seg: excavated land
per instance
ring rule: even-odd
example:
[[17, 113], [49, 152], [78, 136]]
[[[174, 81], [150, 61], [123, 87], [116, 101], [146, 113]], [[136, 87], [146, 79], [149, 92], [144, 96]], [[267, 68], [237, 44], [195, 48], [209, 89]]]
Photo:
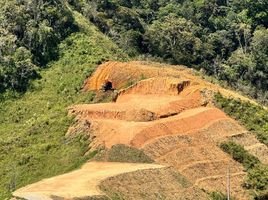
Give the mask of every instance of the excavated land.
[[[76, 116], [76, 124], [69, 129], [67, 136], [79, 133], [88, 134], [90, 143], [89, 149], [93, 150], [103, 148], [112, 150], [104, 152], [104, 157], [121, 162], [129, 161], [138, 162], [140, 157], [149, 162], [153, 161], [162, 166], [169, 166], [173, 168], [165, 168], [150, 164], [96, 163], [90, 164], [78, 171], [44, 181], [19, 190], [13, 194], [26, 198], [19, 194], [35, 195], [58, 196], [68, 199], [79, 196], [106, 195], [117, 198], [134, 199], [206, 199], [206, 195], [200, 189], [206, 190], [207, 192], [218, 191], [225, 193], [226, 189], [226, 174], [229, 167], [232, 195], [237, 199], [249, 199], [248, 193], [242, 186], [246, 176], [243, 166], [234, 160], [219, 148], [220, 143], [227, 140], [232, 140], [242, 145], [251, 153], [259, 158], [263, 163], [267, 163], [267, 147], [259, 143], [257, 139], [244, 128], [220, 110], [213, 106], [213, 99], [214, 93], [219, 92], [224, 96], [248, 101], [255, 102], [234, 92], [212, 84], [194, 75], [193, 71], [181, 66], [174, 67], [155, 63], [135, 62], [122, 63], [118, 62], [108, 62], [99, 66], [93, 75], [85, 81], [83, 91], [86, 92], [92, 90], [98, 92], [108, 81], [112, 86], [112, 90], [106, 92], [116, 94], [113, 102], [107, 103], [73, 105], [69, 109], [69, 114]], [[128, 153], [119, 152], [122, 156], [127, 155], [126, 160], [115, 156], [117, 151], [124, 151], [123, 146], [129, 146]], [[130, 159], [131, 155], [140, 155], [136, 158]], [[70, 185], [74, 185], [71, 189], [67, 189]], [[174, 175], [175, 171], [180, 175]], [[187, 184], [183, 185], [185, 179]], [[63, 185], [64, 180], [68, 180]]]
[[[207, 194], [186, 180], [184, 177], [174, 170], [157, 164], [143, 164], [125, 163], [103, 162], [87, 162], [81, 169], [59, 176], [48, 179], [45, 179], [39, 182], [20, 189], [13, 193], [14, 196], [30, 200], [57, 200], [61, 199], [66, 200], [84, 199], [99, 200], [106, 200], [118, 198], [123, 199], [143, 200], [160, 199], [157, 197], [165, 197], [165, 199], [196, 199], [203, 200], [207, 199]], [[163, 186], [163, 182], [167, 183], [167, 185]]]
[[153, 169], [163, 168], [163, 166], [154, 164], [134, 164], [130, 163], [94, 162], [89, 162], [80, 169], [66, 174], [51, 178], [43, 180], [39, 182], [25, 187], [18, 190], [13, 193], [14, 196], [26, 199], [33, 200], [41, 200], [66, 199], [70, 199], [92, 197], [101, 197], [105, 198], [106, 194], [100, 190], [99, 186], [102, 181], [112, 176], [112, 177], [121, 174], [138, 171], [138, 170]]
[[235, 92], [223, 88], [208, 82], [199, 77], [194, 75], [194, 71], [184, 66], [171, 66], [166, 64], [162, 64], [149, 62], [136, 61], [128, 62], [117, 62], [109, 61], [99, 66], [96, 71], [92, 76], [85, 80], [83, 91], [96, 91], [100, 89], [105, 81], [106, 80], [110, 80], [113, 84], [113, 88], [119, 90], [124, 89], [142, 80], [151, 78], [156, 77], [160, 77], [179, 78], [190, 81], [194, 85], [196, 86], [187, 91], [187, 93], [192, 92], [196, 90], [208, 89], [213, 91], [222, 93], [225, 97], [231, 97], [239, 99], [246, 101], [250, 101], [251, 103], [256, 104], [256, 102]]
[[161, 199], [192, 200], [196, 199], [200, 200], [204, 200], [208, 199], [207, 195], [188, 181], [182, 176], [174, 170], [170, 168], [166, 168], [164, 169], [158, 169], [140, 170], [136, 172], [129, 173], [109, 178], [101, 183], [100, 188], [104, 191], [110, 196], [129, 200], [148, 200]]
[[243, 134], [247, 131], [235, 121], [231, 119], [221, 111], [213, 107], [212, 100], [214, 92], [218, 92], [227, 97], [239, 98], [246, 101], [250, 100], [232, 91], [227, 90], [207, 82], [198, 77], [193, 75], [193, 71], [185, 68], [182, 66], [174, 67], [158, 64], [147, 65], [146, 63], [138, 62], [121, 63], [115, 62], [109, 62], [100, 66], [93, 75], [85, 82], [84, 90], [99, 90], [104, 82], [108, 80], [113, 84], [113, 88], [119, 91], [116, 101], [112, 103], [87, 105], [77, 105], [71, 108], [69, 111], [77, 116], [78, 121], [86, 120], [90, 121], [90, 129], [95, 138], [90, 147], [96, 148], [99, 145], [109, 148], [117, 144], [123, 144], [135, 147], [141, 149], [150, 157], [158, 163], [172, 166], [176, 169], [195, 185], [209, 191], [218, 191], [225, 192], [226, 188], [226, 171], [228, 166], [230, 166], [231, 172], [231, 181], [233, 193], [238, 199], [247, 199], [248, 196], [241, 186], [244, 180], [246, 174], [242, 166], [233, 160], [218, 147], [218, 144], [226, 139], [238, 135]]

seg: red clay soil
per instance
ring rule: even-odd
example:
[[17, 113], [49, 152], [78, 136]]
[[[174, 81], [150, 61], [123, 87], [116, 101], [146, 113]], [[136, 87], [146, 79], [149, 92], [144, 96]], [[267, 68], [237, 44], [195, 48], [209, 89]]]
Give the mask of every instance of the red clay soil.
[[149, 65], [142, 62], [131, 62], [127, 63], [109, 62], [100, 66], [93, 75], [86, 81], [84, 90], [96, 90], [100, 89], [105, 80], [112, 81], [114, 89], [120, 90], [116, 102], [106, 104], [84, 105], [78, 105], [70, 109], [71, 112], [76, 114], [78, 120], [87, 120], [91, 122], [90, 132], [94, 134], [95, 139], [92, 144], [92, 148], [101, 145], [109, 148], [116, 144], [124, 144], [143, 149], [145, 153], [158, 162], [165, 165], [170, 165], [174, 167], [196, 185], [209, 191], [213, 191], [218, 190], [225, 193], [226, 169], [231, 164], [231, 183], [234, 185], [233, 192], [238, 199], [247, 199], [248, 197], [241, 185], [244, 181], [245, 173], [242, 166], [238, 163], [229, 158], [231, 157], [220, 150], [217, 145], [228, 138], [246, 132], [246, 130], [233, 120], [228, 117], [221, 111], [215, 108], [208, 107], [205, 105], [212, 105], [211, 100], [214, 92], [219, 92], [228, 97], [238, 98], [247, 101], [248, 99], [232, 91], [227, 90], [207, 82], [198, 77], [194, 76], [192, 71], [181, 66], [173, 67], [153, 63]]
[[[127, 63], [109, 62], [101, 65], [91, 77], [85, 81], [84, 91], [93, 90], [99, 90], [107, 80], [111, 82], [114, 89], [119, 90], [117, 99], [112, 103], [105, 103], [86, 105], [76, 105], [69, 108], [69, 113], [75, 115], [77, 120], [77, 125], [69, 129], [69, 134], [87, 131], [92, 141], [90, 148], [106, 147], [110, 149], [113, 145], [124, 144], [141, 149], [150, 157], [160, 164], [174, 167], [195, 185], [208, 191], [220, 191], [225, 193], [226, 183], [226, 167], [231, 166], [231, 174], [232, 194], [238, 199], [248, 199], [248, 196], [242, 186], [245, 174], [241, 165], [233, 160], [218, 147], [219, 143], [235, 136], [246, 132], [246, 130], [220, 110], [213, 107], [212, 101], [213, 93], [218, 91], [224, 95], [245, 100], [249, 100], [238, 94], [207, 82], [194, 75], [192, 71], [181, 66], [174, 67], [153, 63], [149, 65], [142, 62], [131, 62]], [[115, 170], [121, 171], [121, 167]]]
[[127, 95], [118, 99], [117, 103], [88, 104], [78, 105], [70, 107], [69, 111], [77, 116], [77, 118], [84, 119], [114, 119], [130, 121], [149, 121], [177, 114], [185, 110], [193, 108], [200, 107], [201, 103], [200, 99], [192, 97], [186, 98], [182, 98], [178, 96], [174, 96], [148, 95]]
[[113, 120], [103, 119], [105, 120], [94, 119], [91, 123], [91, 132], [95, 133], [96, 138], [94, 142], [95, 148], [99, 144], [104, 145], [109, 148], [116, 144], [124, 144], [133, 146], [138, 148], [143, 146], [147, 142], [156, 138], [166, 136], [166, 135], [187, 134], [192, 131], [200, 129], [206, 126], [214, 121], [221, 119], [229, 119], [226, 115], [218, 109], [202, 107], [185, 111], [179, 114], [170, 117], [148, 122], [139, 122], [119, 120]]
[[100, 90], [105, 80], [110, 80], [113, 84], [113, 88], [118, 89], [122, 89], [132, 85], [134, 83], [143, 79], [146, 79], [154, 77], [164, 76], [180, 77], [181, 73], [180, 72], [187, 69], [183, 67], [178, 67], [174, 68], [166, 67], [166, 65], [156, 64], [154, 66], [148, 65], [142, 62], [134, 62], [136, 61], [126, 63], [118, 62], [114, 62], [110, 61], [99, 66], [93, 76], [92, 76], [85, 81], [84, 88], [85, 91], [90, 90]]
[[[240, 99], [244, 101], [249, 101], [254, 104], [258, 104], [256, 102], [235, 92], [231, 91], [210, 83], [204, 80], [200, 77], [194, 75], [195, 72], [192, 70], [183, 66], [174, 66], [163, 64], [148, 62], [135, 61], [127, 62], [117, 62], [109, 61], [99, 66], [93, 75], [86, 80], [84, 84], [83, 91], [89, 91], [91, 90], [96, 91], [100, 89], [107, 79], [112, 82], [113, 88], [119, 90], [124, 89], [142, 80], [147, 79], [154, 77], [161, 77], [178, 78], [185, 81], [190, 81], [192, 85], [196, 85], [195, 90], [202, 90], [207, 89], [211, 90], [215, 92], [219, 92], [226, 97], [230, 97]], [[186, 93], [192, 92], [191, 90]]]
[[78, 118], [83, 119], [114, 119], [130, 121], [149, 121], [173, 115], [177, 114], [185, 110], [202, 106], [203, 102], [201, 95], [199, 91], [195, 91], [188, 93], [183, 92], [186, 88], [190, 91], [192, 82], [170, 77], [156, 77], [140, 81], [126, 89], [120, 91], [115, 103], [78, 105], [70, 107], [70, 113], [77, 115]]

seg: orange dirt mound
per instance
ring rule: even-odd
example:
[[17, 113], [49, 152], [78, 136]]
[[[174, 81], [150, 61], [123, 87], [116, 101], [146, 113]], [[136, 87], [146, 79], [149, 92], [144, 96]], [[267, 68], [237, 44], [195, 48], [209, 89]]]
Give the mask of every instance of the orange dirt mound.
[[177, 95], [185, 89], [185, 87], [190, 86], [191, 82], [187, 80], [182, 80], [178, 78], [166, 77], [153, 77], [155, 78], [151, 78], [144, 80], [142, 80], [136, 83], [124, 90], [120, 91], [119, 97], [128, 94], [133, 94], [148, 95], [152, 94], [157, 95]]
[[207, 82], [193, 75], [192, 71], [181, 66], [173, 67], [156, 64], [149, 65], [145, 63], [139, 62], [119, 63], [121, 62], [109, 62], [100, 66], [92, 76], [86, 81], [84, 90], [99, 90], [106, 80], [111, 81], [114, 89], [120, 90], [114, 103], [108, 103], [88, 105], [78, 105], [70, 108], [70, 113], [74, 113], [79, 121], [85, 120], [90, 122], [89, 132], [94, 139], [90, 146], [96, 148], [101, 145], [109, 148], [117, 144], [123, 144], [142, 149], [149, 156], [157, 162], [166, 165], [170, 165], [174, 167], [196, 185], [209, 191], [218, 191], [225, 192], [225, 183], [226, 170], [229, 164], [232, 170], [231, 174], [234, 193], [238, 199], [247, 199], [247, 195], [241, 185], [244, 179], [245, 175], [243, 168], [240, 164], [232, 160], [230, 156], [224, 153], [217, 145], [221, 142], [236, 135], [246, 132], [238, 123], [228, 117], [221, 111], [213, 107], [212, 100], [213, 92], [219, 92], [228, 97], [239, 98], [243, 100], [248, 100], [248, 99], [233, 92]]
[[188, 94], [194, 91], [209, 90], [216, 92], [220, 92], [223, 96], [230, 97], [240, 99], [244, 101], [249, 101], [254, 104], [258, 104], [256, 102], [250, 99], [230, 90], [225, 89], [218, 86], [210, 83], [197, 76], [194, 75], [194, 71], [190, 69], [183, 66], [174, 66], [163, 64], [148, 62], [135, 61], [127, 62], [117, 62], [109, 61], [99, 66], [92, 76], [87, 79], [84, 84], [83, 91], [95, 90], [94, 91], [101, 89], [102, 85], [108, 80], [112, 82], [113, 88], [119, 90], [124, 89], [142, 80], [151, 78], [156, 77], [161, 77], [178, 78], [185, 81], [190, 81], [192, 85], [196, 86], [190, 90], [186, 90]]
[[199, 91], [193, 91], [186, 94], [185, 90], [189, 91], [194, 84], [189, 81], [176, 78], [164, 77], [156, 77], [140, 81], [126, 89], [120, 91], [115, 103], [108, 103], [85, 105], [77, 105], [69, 108], [70, 113], [77, 115], [78, 118], [83, 119], [114, 119], [132, 121], [149, 121], [177, 114], [185, 110], [202, 106], [205, 103]]
[[116, 144], [123, 144], [130, 145], [136, 147], [141, 147], [148, 141], [162, 136], [180, 134], [184, 135], [194, 130], [203, 128], [211, 123], [216, 120], [228, 118], [224, 113], [217, 109], [209, 108], [195, 108], [197, 109], [188, 110], [181, 113], [181, 114], [170, 117], [148, 122], [138, 122], [119, 120], [96, 120], [92, 121], [91, 128], [91, 132], [96, 133], [96, 139], [94, 144], [96, 148], [99, 144], [103, 144], [109, 148]]
[[[200, 99], [195, 97], [181, 98], [179, 96], [175, 96], [143, 95], [127, 95], [118, 99], [116, 103], [87, 104], [73, 106], [69, 108], [69, 112], [76, 115], [80, 119], [115, 119], [131, 121], [149, 121], [180, 113], [185, 110], [193, 108], [200, 107], [202, 103]], [[143, 99], [143, 101], [140, 100]]]
[[149, 78], [163, 76], [167, 76], [180, 77], [181, 73], [186, 68], [181, 67], [171, 68], [164, 65], [156, 64], [153, 66], [149, 66], [145, 63], [141, 62], [128, 62], [130, 63], [114, 62], [110, 61], [99, 66], [93, 76], [92, 76], [85, 81], [84, 90], [99, 90], [102, 86], [106, 79], [107, 80], [111, 81], [113, 85], [113, 88], [118, 89], [122, 89], [129, 86], [138, 81]]

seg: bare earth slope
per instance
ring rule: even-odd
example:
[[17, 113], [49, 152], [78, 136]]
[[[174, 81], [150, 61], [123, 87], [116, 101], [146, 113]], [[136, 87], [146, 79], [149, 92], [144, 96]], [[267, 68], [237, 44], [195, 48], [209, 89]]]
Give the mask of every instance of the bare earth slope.
[[[233, 92], [207, 82], [193, 75], [192, 71], [183, 67], [168, 67], [163, 65], [155, 64], [149, 66], [145, 63], [139, 62], [120, 63], [116, 62], [109, 62], [100, 66], [93, 75], [85, 83], [84, 90], [99, 90], [106, 79], [112, 82], [114, 89], [121, 90], [115, 103], [91, 105], [80, 105], [70, 108], [71, 112], [76, 113], [78, 119], [83, 120], [87, 120], [91, 122], [90, 129], [93, 132], [95, 139], [91, 147], [96, 147], [102, 145], [109, 148], [116, 144], [124, 144], [143, 149], [145, 153], [157, 162], [165, 165], [169, 165], [174, 167], [196, 185], [209, 191], [213, 191], [218, 190], [225, 193], [226, 169], [229, 164], [231, 167], [231, 180], [233, 187], [233, 192], [238, 199], [247, 199], [247, 195], [241, 186], [244, 180], [245, 174], [243, 167], [238, 163], [234, 161], [216, 145], [230, 137], [244, 133], [247, 131], [233, 120], [228, 117], [221, 111], [215, 108], [211, 108], [211, 98], [214, 92], [219, 92], [226, 96], [248, 100], [250, 100]], [[132, 85], [128, 85], [131, 81]]]
[[44, 180], [40, 182], [27, 186], [18, 190], [14, 192], [14, 196], [32, 200], [49, 200], [54, 198], [52, 197], [60, 197], [65, 199], [80, 198], [94, 196], [99, 196], [106, 195], [99, 189], [98, 185], [104, 180], [109, 177], [118, 175], [124, 173], [131, 172], [139, 170], [148, 169], [162, 168], [164, 166], [153, 164], [140, 164], [118, 163], [89, 162], [80, 169], [70, 173]]
[[119, 175], [115, 177], [111, 177], [107, 179], [101, 183], [100, 188], [112, 197], [112, 194], [117, 194], [117, 197], [121, 197], [122, 199], [133, 200], [150, 200], [159, 199], [194, 200], [194, 199], [203, 200], [207, 199], [207, 196], [201, 190], [194, 186], [182, 176], [178, 173], [170, 168], [165, 168], [163, 169], [158, 169], [140, 170], [135, 172]]
[[[91, 143], [89, 148], [94, 149], [101, 147], [110, 148], [115, 145], [122, 144], [139, 149], [161, 166], [170, 166], [185, 177], [191, 186], [183, 187], [181, 178], [177, 184], [173, 171], [156, 165], [142, 164], [88, 163], [80, 170], [44, 181], [16, 191], [15, 195], [23, 197], [31, 197], [36, 195], [59, 196], [68, 199], [75, 197], [98, 195], [110, 195], [119, 194], [126, 199], [155, 199], [165, 197], [169, 199], [205, 199], [205, 195], [196, 188], [203, 189], [209, 192], [218, 191], [225, 193], [226, 187], [226, 169], [230, 167], [232, 194], [237, 199], [249, 199], [247, 191], [242, 187], [246, 174], [242, 166], [219, 148], [218, 144], [229, 139], [237, 141], [263, 162], [267, 164], [267, 147], [262, 145], [234, 120], [225, 115], [222, 111], [213, 106], [212, 97], [215, 92], [219, 92], [224, 96], [236, 98], [246, 101], [250, 100], [238, 94], [207, 82], [194, 75], [192, 71], [181, 66], [173, 67], [155, 63], [133, 62], [126, 63], [114, 62], [108, 62], [99, 66], [95, 73], [84, 82], [84, 91], [92, 90], [98, 91], [106, 81], [110, 81], [118, 94], [116, 100], [110, 103], [75, 105], [69, 108], [69, 113], [76, 116], [77, 124], [69, 129], [68, 135], [81, 131], [88, 133]], [[144, 189], [151, 192], [142, 193]], [[158, 193], [154, 191], [163, 191]]]
[[165, 64], [141, 62], [140, 61], [124, 62], [116, 62], [110, 61], [99, 66], [94, 74], [85, 81], [84, 86], [84, 91], [93, 90], [99, 90], [106, 79], [110, 80], [113, 84], [114, 88], [119, 89], [123, 89], [131, 85], [136, 82], [144, 79], [148, 79], [154, 77], [172, 77], [179, 78], [190, 81], [196, 86], [190, 92], [194, 90], [206, 89], [210, 89], [214, 91], [219, 91], [225, 96], [231, 97], [238, 98], [242, 100], [249, 101], [255, 104], [257, 103], [237, 93], [230, 90], [227, 90], [218, 86], [205, 81], [202, 79], [194, 75], [192, 70], [183, 66], [170, 66]]
[[[125, 199], [142, 200], [146, 199], [151, 200], [160, 195], [168, 199], [196, 199], [203, 200], [207, 199], [207, 195], [202, 191], [189, 182], [182, 176], [174, 170], [155, 164], [116, 163], [110, 162], [89, 162], [80, 169], [63, 175], [43, 180], [37, 183], [27, 186], [16, 191], [13, 195], [17, 197], [24, 198], [30, 200], [55, 200], [62, 199], [66, 200], [77, 199], [106, 200], [117, 197], [119, 195]], [[162, 183], [164, 180], [168, 185], [163, 187]]]

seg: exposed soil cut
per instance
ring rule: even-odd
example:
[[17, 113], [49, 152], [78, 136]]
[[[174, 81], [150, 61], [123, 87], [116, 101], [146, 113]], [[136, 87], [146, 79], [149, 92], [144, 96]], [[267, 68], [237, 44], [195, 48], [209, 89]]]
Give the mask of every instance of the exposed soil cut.
[[172, 66], [165, 64], [146, 62], [135, 61], [129, 62], [116, 62], [110, 61], [103, 64], [98, 67], [94, 74], [85, 81], [83, 89], [84, 91], [95, 90], [95, 91], [101, 89], [103, 84], [108, 80], [112, 82], [113, 88], [119, 90], [124, 89], [142, 80], [143, 80], [155, 77], [161, 77], [178, 78], [185, 81], [191, 81], [193, 86], [196, 85], [190, 90], [186, 91], [186, 93], [191, 93], [198, 90], [212, 90], [215, 92], [219, 92], [223, 95], [227, 97], [231, 97], [243, 100], [244, 101], [249, 101], [252, 103], [257, 104], [250, 99], [230, 90], [225, 89], [216, 85], [210, 83], [197, 76], [194, 75], [194, 71], [190, 69], [183, 66]]
[[[264, 163], [267, 163], [267, 147], [260, 144], [250, 135], [246, 134], [246, 130], [220, 110], [213, 106], [213, 93], [218, 92], [227, 97], [239, 98], [244, 101], [255, 102], [234, 92], [209, 83], [194, 75], [193, 71], [181, 66], [169, 66], [155, 63], [135, 62], [124, 63], [118, 62], [108, 62], [99, 66], [93, 75], [84, 82], [84, 91], [92, 90], [97, 91], [101, 90], [102, 97], [113, 92], [113, 103], [104, 103], [75, 105], [69, 108], [69, 114], [76, 116], [76, 124], [69, 129], [68, 136], [82, 132], [89, 135], [91, 149], [106, 148], [99, 160], [107, 161], [132, 162], [155, 162], [162, 165], [143, 164], [103, 163], [88, 163], [80, 170], [34, 184], [18, 190], [14, 194], [21, 197], [41, 197], [48, 198], [52, 195], [67, 198], [104, 195], [117, 198], [122, 197], [129, 199], [155, 199], [159, 198], [174, 199], [205, 199], [206, 195], [199, 189], [204, 189], [209, 192], [218, 191], [225, 193], [226, 189], [226, 173], [229, 166], [231, 179], [232, 195], [238, 199], [249, 199], [247, 192], [242, 186], [246, 174], [242, 165], [235, 161], [218, 147], [220, 143], [231, 138], [241, 144]], [[176, 182], [175, 171], [170, 169], [163, 170], [161, 166], [171, 166], [188, 180], [185, 187], [181, 178]], [[101, 183], [102, 191], [98, 188]]]
[[112, 82], [114, 89], [119, 90], [117, 98], [114, 103], [110, 103], [87, 105], [77, 105], [70, 108], [70, 113], [74, 113], [77, 117], [77, 121], [88, 120], [91, 122], [90, 132], [95, 138], [90, 147], [96, 148], [99, 146], [110, 148], [114, 145], [121, 144], [143, 149], [144, 152], [158, 163], [173, 166], [182, 174], [195, 185], [208, 191], [218, 191], [225, 192], [226, 188], [226, 172], [229, 165], [231, 169], [231, 183], [233, 186], [233, 194], [239, 199], [246, 199], [249, 197], [241, 186], [246, 175], [243, 168], [240, 164], [233, 160], [218, 147], [218, 144], [227, 139], [246, 132], [247, 131], [235, 121], [231, 119], [221, 111], [213, 107], [212, 99], [215, 92], [220, 92], [224, 96], [237, 98], [248, 101], [248, 99], [238, 94], [207, 82], [196, 76], [194, 76], [192, 71], [181, 66], [173, 67], [156, 64], [146, 65], [146, 63], [138, 62], [121, 63], [115, 62], [109, 62], [100, 66], [93, 75], [86, 81], [84, 90], [98, 90], [104, 82], [108, 80]]
[[129, 200], [147, 200], [162, 199], [191, 200], [195, 199], [202, 200], [208, 199], [207, 195], [202, 191], [193, 185], [184, 177], [174, 170], [170, 168], [166, 168], [164, 169], [159, 169], [141, 170], [136, 172], [124, 174], [114, 177], [109, 178], [101, 183], [101, 188], [108, 194], [112, 197], [116, 197]]

